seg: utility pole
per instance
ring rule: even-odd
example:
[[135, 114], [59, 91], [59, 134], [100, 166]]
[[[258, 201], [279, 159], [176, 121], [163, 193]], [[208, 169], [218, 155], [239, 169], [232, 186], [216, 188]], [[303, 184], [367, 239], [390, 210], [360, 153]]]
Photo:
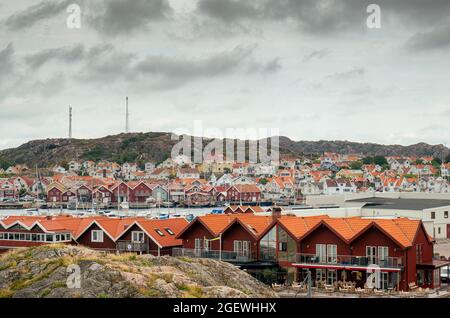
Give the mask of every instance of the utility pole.
[[126, 97], [126, 115], [125, 132], [128, 133], [129, 133], [129, 110], [128, 101], [128, 97]]
[[72, 108], [73, 107], [69, 106], [69, 139], [72, 139]]

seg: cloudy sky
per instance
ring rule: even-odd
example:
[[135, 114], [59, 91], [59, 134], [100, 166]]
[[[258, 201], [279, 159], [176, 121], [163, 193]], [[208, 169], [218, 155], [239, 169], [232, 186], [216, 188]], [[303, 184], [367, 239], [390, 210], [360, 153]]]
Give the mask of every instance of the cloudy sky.
[[[450, 1], [446, 0], [201, 0], [1, 0], [0, 9], [0, 149], [17, 146], [31, 139], [68, 136], [68, 105], [74, 108], [73, 136], [79, 138], [91, 138], [122, 132], [125, 126], [124, 113], [125, 95], [130, 97], [131, 131], [173, 131], [184, 127], [191, 129], [195, 120], [202, 120], [205, 128], [279, 128], [281, 134], [296, 140], [340, 139], [367, 142], [410, 144], [422, 141], [450, 146]], [[366, 24], [367, 5], [376, 2], [381, 8], [381, 29], [369, 29]], [[81, 9], [81, 29], [67, 28], [67, 7], [77, 3]]]

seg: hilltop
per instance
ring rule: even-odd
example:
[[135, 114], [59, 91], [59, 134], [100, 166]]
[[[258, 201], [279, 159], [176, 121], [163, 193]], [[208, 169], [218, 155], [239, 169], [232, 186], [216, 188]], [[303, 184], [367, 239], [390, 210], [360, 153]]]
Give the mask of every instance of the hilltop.
[[[158, 163], [169, 157], [173, 146], [178, 142], [171, 139], [171, 133], [159, 132], [149, 132], [147, 133], [133, 133], [113, 135], [95, 139], [50, 139], [30, 141], [18, 147], [0, 151], [0, 165], [17, 164], [37, 165], [41, 167], [46, 167], [53, 164], [59, 164], [73, 160], [107, 160], [121, 163], [134, 161], [143, 162], [150, 161]], [[294, 141], [286, 137], [280, 137], [280, 153], [282, 157], [300, 157], [304, 155], [317, 155], [327, 152], [332, 152], [344, 154], [360, 154], [366, 156], [380, 155], [385, 156], [442, 156], [449, 153], [449, 149], [442, 145], [431, 145], [423, 143], [408, 146], [396, 145], [384, 145], [372, 143], [359, 143], [347, 141]], [[204, 146], [212, 140], [204, 139]]]
[[[150, 255], [120, 254], [103, 254], [86, 248], [63, 245], [47, 245], [39, 247], [10, 251], [0, 257], [0, 297], [41, 298], [45, 297], [56, 298], [140, 298], [144, 297], [159, 298], [169, 298], [199, 297], [217, 298], [278, 297], [271, 289], [231, 264], [208, 259], [173, 258], [168, 256], [156, 257]], [[67, 288], [67, 280], [71, 273], [66, 269], [74, 264], [78, 265], [80, 269], [80, 288]], [[75, 280], [69, 280], [72, 284]]]

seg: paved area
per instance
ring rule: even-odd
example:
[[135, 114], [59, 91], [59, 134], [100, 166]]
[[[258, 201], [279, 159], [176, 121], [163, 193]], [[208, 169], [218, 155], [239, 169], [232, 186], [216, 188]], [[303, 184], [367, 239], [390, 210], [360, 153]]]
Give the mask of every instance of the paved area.
[[[314, 290], [312, 296], [314, 298], [450, 298], [450, 286], [443, 284], [439, 290], [435, 290], [434, 293], [423, 296], [416, 295], [412, 294], [407, 296], [392, 295], [385, 295], [381, 296], [373, 295], [361, 295], [350, 293], [342, 293], [338, 292], [330, 293], [325, 293], [320, 291]], [[284, 289], [277, 292], [280, 298], [306, 298], [307, 294], [303, 292], [301, 293], [294, 290], [293, 288], [288, 287]]]

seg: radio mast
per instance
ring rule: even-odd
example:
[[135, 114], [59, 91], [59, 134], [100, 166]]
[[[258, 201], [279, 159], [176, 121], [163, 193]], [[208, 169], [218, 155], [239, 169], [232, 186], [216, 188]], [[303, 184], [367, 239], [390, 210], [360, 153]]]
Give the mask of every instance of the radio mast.
[[69, 139], [72, 139], [72, 108], [73, 107], [69, 106]]
[[128, 101], [128, 97], [126, 97], [126, 117], [125, 132], [128, 133], [129, 133], [129, 110]]

